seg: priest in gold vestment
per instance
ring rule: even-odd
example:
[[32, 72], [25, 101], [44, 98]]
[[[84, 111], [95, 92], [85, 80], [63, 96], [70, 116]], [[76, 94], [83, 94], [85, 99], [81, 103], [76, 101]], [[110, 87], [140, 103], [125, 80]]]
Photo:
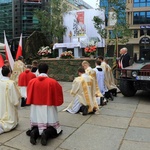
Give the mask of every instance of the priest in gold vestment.
[[100, 57], [96, 58], [101, 61], [101, 68], [103, 69], [105, 76], [105, 84], [107, 88], [109, 91], [113, 91], [113, 93], [112, 94], [116, 96], [117, 95], [117, 91], [119, 91], [119, 90], [115, 83], [114, 78], [111, 67], [109, 66], [110, 65], [105, 62], [103, 57], [101, 55]]
[[17, 61], [15, 61], [12, 73], [10, 79], [14, 81], [15, 81], [16, 85], [18, 85], [18, 78], [20, 74], [20, 73], [24, 72], [26, 68], [24, 63], [23, 60], [23, 56], [19, 56]]
[[79, 68], [78, 71], [79, 77], [76, 77], [73, 82], [72, 87], [70, 94], [76, 98], [69, 104], [69, 106], [65, 109], [64, 110], [69, 112], [71, 113], [75, 113], [82, 112], [83, 115], [87, 115], [89, 113], [93, 113], [100, 108], [98, 106], [97, 104], [95, 94], [95, 90], [94, 81], [92, 77], [86, 74], [84, 68]]

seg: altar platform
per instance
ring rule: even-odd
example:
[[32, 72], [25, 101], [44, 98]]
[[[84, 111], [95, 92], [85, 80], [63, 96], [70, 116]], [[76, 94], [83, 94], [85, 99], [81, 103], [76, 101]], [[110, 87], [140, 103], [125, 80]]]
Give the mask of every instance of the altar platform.
[[[92, 68], [96, 67], [95, 66], [95, 58], [84, 57], [82, 58], [68, 59], [54, 58], [50, 58], [40, 59], [40, 62], [44, 62], [48, 64], [49, 65], [49, 69], [48, 73], [49, 77], [51, 77], [57, 80], [58, 81], [64, 81], [71, 82], [75, 79], [74, 78], [78, 76], [77, 71], [79, 67], [81, 67], [82, 62], [85, 60], [89, 62]], [[110, 66], [112, 63], [112, 59], [108, 59]]]

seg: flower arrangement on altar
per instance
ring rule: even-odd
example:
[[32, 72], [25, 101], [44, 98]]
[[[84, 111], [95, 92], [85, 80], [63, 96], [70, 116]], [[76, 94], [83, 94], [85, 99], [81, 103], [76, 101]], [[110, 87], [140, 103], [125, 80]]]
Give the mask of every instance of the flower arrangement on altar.
[[45, 46], [42, 46], [37, 53], [40, 57], [41, 56], [45, 57], [52, 53], [52, 52], [49, 46], [43, 47]]
[[72, 51], [65, 51], [61, 54], [60, 58], [65, 59], [70, 59], [74, 58], [73, 53], [72, 55]]
[[84, 52], [85, 50], [85, 54], [89, 56], [92, 55], [96, 55], [96, 53], [97, 47], [94, 45], [90, 45], [86, 47], [85, 46]]

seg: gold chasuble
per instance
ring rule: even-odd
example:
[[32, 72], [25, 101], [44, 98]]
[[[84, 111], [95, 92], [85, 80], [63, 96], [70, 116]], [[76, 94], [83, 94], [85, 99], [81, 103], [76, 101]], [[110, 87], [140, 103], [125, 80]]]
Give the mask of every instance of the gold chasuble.
[[104, 62], [101, 63], [101, 68], [103, 69], [105, 76], [105, 84], [108, 89], [108, 90], [115, 89], [115, 88], [118, 89], [116, 85], [115, 86], [114, 78], [111, 67], [106, 63]]
[[[82, 104], [86, 106], [87, 105], [89, 106], [88, 113], [93, 112], [93, 108], [94, 109], [98, 110], [99, 108], [96, 101], [95, 92], [94, 82], [93, 78], [86, 74], [83, 74], [79, 77], [75, 78], [73, 82], [72, 87], [70, 94], [74, 96], [78, 97], [78, 101]], [[73, 101], [68, 107], [68, 108], [70, 107], [71, 108], [73, 104]]]
[[18, 61], [15, 61], [14, 66], [10, 79], [14, 81], [15, 81], [16, 85], [18, 85], [18, 78], [20, 74], [20, 73], [24, 72], [26, 68], [24, 63], [20, 60], [16, 60]]
[[95, 91], [95, 96], [98, 97], [103, 97], [102, 93], [100, 91], [100, 89], [99, 89], [97, 80], [96, 73], [91, 67], [88, 67], [85, 71], [86, 73], [92, 77], [94, 81]]

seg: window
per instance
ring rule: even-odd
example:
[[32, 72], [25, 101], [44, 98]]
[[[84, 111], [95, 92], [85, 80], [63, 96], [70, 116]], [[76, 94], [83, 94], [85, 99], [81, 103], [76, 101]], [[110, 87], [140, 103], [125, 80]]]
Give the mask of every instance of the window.
[[133, 15], [133, 24], [150, 24], [150, 11], [146, 12], [134, 12]]
[[149, 7], [150, 5], [150, 0], [134, 0], [133, 2], [133, 6], [136, 7]]
[[136, 30], [134, 30], [134, 38], [138, 38], [138, 31]]

